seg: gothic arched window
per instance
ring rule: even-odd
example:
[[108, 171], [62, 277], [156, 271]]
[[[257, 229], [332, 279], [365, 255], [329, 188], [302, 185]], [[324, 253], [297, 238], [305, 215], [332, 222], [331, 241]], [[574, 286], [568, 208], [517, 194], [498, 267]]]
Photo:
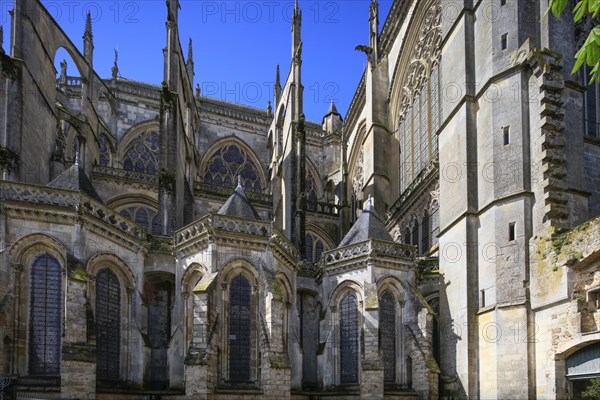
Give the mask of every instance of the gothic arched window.
[[161, 235], [161, 221], [156, 211], [148, 208], [140, 207], [130, 207], [119, 211], [121, 215], [133, 221], [139, 225], [144, 228], [153, 235]]
[[243, 275], [239, 275], [232, 280], [229, 295], [229, 333], [228, 337], [229, 347], [229, 357], [228, 372], [229, 380], [233, 382], [248, 382], [251, 378], [251, 332], [252, 318], [251, 295], [251, 287], [249, 282]]
[[323, 240], [314, 234], [308, 232], [305, 236], [305, 257], [308, 262], [318, 262], [322, 254], [329, 247], [324, 244]]
[[383, 356], [384, 374], [384, 382], [396, 382], [396, 307], [394, 297], [390, 291], [386, 289], [380, 297], [380, 319], [379, 323], [380, 333], [380, 352]]
[[29, 342], [29, 374], [36, 376], [60, 376], [61, 344], [62, 302], [62, 270], [58, 261], [49, 254], [43, 254], [35, 259], [32, 265], [31, 272], [30, 315], [29, 327], [30, 331]]
[[440, 127], [441, 115], [441, 107], [440, 72], [439, 61], [441, 54], [441, 6], [437, 4], [428, 11], [419, 33], [419, 41], [416, 43], [405, 80], [398, 127], [400, 148], [400, 193], [404, 192], [418, 175], [437, 157], [438, 147], [437, 131]]
[[160, 140], [158, 132], [150, 131], [145, 133], [141, 134], [134, 138], [128, 146], [123, 159], [123, 168], [126, 170], [150, 174], [157, 174]]
[[135, 216], [135, 222], [139, 225], [147, 229], [148, 227], [148, 213], [144, 208], [140, 208], [136, 211]]
[[96, 371], [98, 379], [114, 380], [118, 380], [120, 376], [120, 335], [121, 303], [120, 294], [121, 290], [119, 281], [116, 275], [110, 269], [106, 268], [100, 271], [96, 276], [96, 336], [97, 364]]
[[340, 380], [342, 384], [347, 383], [354, 383], [358, 382], [358, 378], [359, 330], [358, 305], [356, 295], [350, 292], [345, 295], [340, 303], [340, 374], [341, 372]]
[[245, 190], [256, 192], [261, 192], [262, 188], [257, 167], [245, 150], [236, 144], [230, 143], [216, 150], [211, 156], [206, 166], [203, 176], [204, 182], [220, 186], [225, 186], [234, 187], [237, 183], [237, 177], [240, 176], [242, 180], [242, 184]]
[[316, 178], [310, 169], [306, 167], [305, 176], [305, 188], [307, 201], [308, 200], [315, 203], [318, 199], [317, 189]]
[[110, 150], [109, 146], [108, 141], [105, 135], [101, 134], [98, 138], [99, 144], [99, 165], [104, 166], [108, 166], [110, 163]]

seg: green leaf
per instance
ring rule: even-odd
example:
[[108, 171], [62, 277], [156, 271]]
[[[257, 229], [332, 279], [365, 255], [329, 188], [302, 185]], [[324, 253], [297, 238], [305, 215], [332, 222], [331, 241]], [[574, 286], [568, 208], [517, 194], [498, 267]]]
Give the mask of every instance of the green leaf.
[[573, 12], [575, 14], [574, 19], [576, 22], [580, 20], [585, 14], [587, 10], [587, 0], [580, 0], [576, 5]]
[[550, 7], [554, 16], [559, 17], [562, 13], [566, 7], [568, 3], [568, 0], [551, 0]]
[[549, 6], [548, 8], [542, 17], [542, 20], [546, 18], [548, 13], [551, 11], [555, 17], [559, 17], [566, 7], [568, 3], [568, 0], [549, 0]]

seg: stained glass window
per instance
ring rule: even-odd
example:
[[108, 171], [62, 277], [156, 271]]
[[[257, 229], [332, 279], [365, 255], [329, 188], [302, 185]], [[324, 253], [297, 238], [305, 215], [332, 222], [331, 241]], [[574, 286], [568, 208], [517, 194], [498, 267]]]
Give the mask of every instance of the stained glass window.
[[141, 134], [134, 138], [128, 146], [123, 159], [123, 168], [126, 170], [150, 174], [157, 174], [160, 141], [160, 137], [156, 131], [150, 131], [145, 133]]
[[400, 191], [404, 192], [412, 182], [437, 156], [438, 148], [437, 131], [440, 125], [442, 104], [441, 99], [439, 62], [441, 55], [441, 7], [437, 3], [429, 10], [424, 24], [421, 29], [422, 40], [417, 44], [413, 51], [412, 62], [408, 67], [405, 89], [402, 96], [399, 117], [398, 137], [400, 145]]
[[244, 189], [253, 192], [261, 192], [262, 190], [257, 167], [245, 151], [236, 144], [229, 144], [222, 147], [213, 153], [208, 162], [203, 177], [204, 182], [216, 185], [234, 187], [237, 183], [237, 177], [241, 176]]
[[308, 232], [305, 236], [305, 257], [308, 262], [318, 262], [322, 254], [327, 248], [321, 239], [317, 236]]
[[142, 207], [130, 207], [119, 211], [121, 215], [133, 221], [144, 228], [153, 235], [161, 235], [161, 221], [159, 216], [154, 210]]
[[383, 356], [384, 374], [384, 382], [395, 382], [396, 378], [396, 309], [394, 297], [389, 290], [383, 292], [380, 298], [380, 352]]
[[96, 275], [96, 318], [97, 376], [100, 379], [113, 380], [118, 380], [120, 376], [120, 320], [121, 316], [120, 299], [120, 284], [116, 275], [109, 269], [103, 269]]
[[251, 346], [251, 324], [252, 320], [251, 299], [251, 288], [247, 279], [243, 275], [239, 275], [232, 280], [230, 289], [229, 320], [229, 380], [233, 382], [246, 382], [250, 380]]
[[359, 330], [358, 312], [356, 294], [349, 292], [343, 298], [340, 304], [340, 357], [341, 375], [340, 379], [342, 384], [347, 383], [354, 383], [358, 382], [358, 376]]
[[106, 136], [101, 134], [98, 139], [99, 141], [99, 165], [104, 166], [108, 166], [110, 163], [110, 150], [108, 142]]
[[148, 214], [147, 212], [144, 208], [140, 208], [136, 211], [135, 216], [135, 222], [139, 225], [143, 227], [148, 228]]
[[42, 376], [60, 376], [61, 339], [62, 307], [62, 274], [61, 267], [57, 260], [49, 254], [45, 254], [36, 258], [32, 265], [31, 274], [30, 313], [29, 360], [29, 371], [31, 375]]
[[161, 233], [161, 221], [158, 215], [154, 217], [152, 221], [152, 235], [160, 235]]
[[313, 240], [311, 235], [306, 235], [305, 240], [305, 250], [306, 258], [308, 262], [313, 262]]

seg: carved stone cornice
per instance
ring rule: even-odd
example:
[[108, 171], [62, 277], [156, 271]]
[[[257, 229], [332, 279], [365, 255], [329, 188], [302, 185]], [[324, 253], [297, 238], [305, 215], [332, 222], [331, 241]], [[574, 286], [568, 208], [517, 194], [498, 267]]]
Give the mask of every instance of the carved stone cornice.
[[397, 269], [407, 270], [415, 266], [414, 260], [416, 256], [416, 247], [408, 245], [373, 239], [331, 250], [324, 253], [322, 258], [323, 262], [323, 273], [329, 275], [356, 269], [365, 268], [368, 264], [383, 265]]
[[81, 222], [100, 234], [111, 238], [119, 243], [133, 246], [137, 246], [146, 239], [146, 233], [143, 228], [92, 198], [81, 192], [0, 180], [0, 199], [5, 205], [5, 209], [11, 209], [15, 216], [19, 213], [23, 216], [28, 215], [30, 219], [52, 220], [57, 221], [62, 220], [63, 223], [74, 223]]

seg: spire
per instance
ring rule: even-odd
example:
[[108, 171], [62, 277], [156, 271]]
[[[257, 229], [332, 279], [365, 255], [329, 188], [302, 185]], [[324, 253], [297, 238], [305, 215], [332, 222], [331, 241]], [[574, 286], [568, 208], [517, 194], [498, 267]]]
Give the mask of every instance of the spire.
[[369, 196], [366, 205], [363, 209], [362, 213], [349, 231], [340, 243], [338, 247], [341, 247], [365, 241], [371, 239], [382, 240], [390, 242], [394, 242], [383, 221], [376, 212], [371, 196]]
[[189, 63], [190, 61], [193, 62], [193, 52], [192, 39], [190, 36], [189, 40], [188, 49], [188, 53], [187, 62]]
[[193, 88], [194, 75], [195, 75], [194, 69], [193, 52], [193, 50], [192, 39], [190, 38], [189, 37], [188, 52], [188, 57], [186, 65], [186, 68], [190, 83], [190, 84]]
[[297, 16], [302, 13], [301, 12], [299, 8], [299, 5], [298, 0], [295, 0], [294, 11], [294, 16]]
[[92, 38], [93, 37], [92, 26], [91, 14], [89, 10], [87, 13], [86, 20], [84, 36], [84, 38], [88, 37]]
[[340, 129], [342, 125], [343, 120], [335, 105], [333, 97], [332, 99], [329, 108], [327, 112], [323, 118], [322, 123], [323, 130], [324, 130], [328, 133], [332, 133]]
[[112, 74], [112, 79], [115, 80], [117, 79], [119, 71], [118, 64], [118, 48], [114, 49], [114, 63], [112, 69], [111, 68]]
[[293, 42], [292, 51], [292, 55], [295, 61], [299, 62], [301, 54], [302, 43], [301, 42], [301, 34], [302, 16], [302, 12], [298, 4], [298, 0], [295, 1], [295, 2], [292, 20], [292, 38]]
[[278, 103], [280, 98], [282, 89], [281, 85], [280, 76], [280, 67], [278, 63], [276, 66], [276, 75], [274, 89], [274, 103], [276, 107]]
[[369, 56], [370, 61], [377, 63], [378, 61], [378, 45], [379, 39], [378, 35], [379, 23], [379, 13], [378, 4], [377, 0], [371, 0], [369, 17], [370, 27], [370, 40], [369, 47], [371, 48], [371, 52]]
[[94, 48], [93, 41], [92, 24], [91, 13], [88, 11], [86, 18], [85, 31], [83, 36], [84, 46], [84, 57], [87, 61], [90, 66], [94, 65], [93, 64], [93, 50]]
[[236, 188], [232, 195], [228, 199], [218, 211], [217, 214], [248, 219], [260, 220], [260, 217], [248, 199], [243, 188], [241, 176], [238, 176], [238, 183]]
[[330, 104], [327, 115], [331, 114], [335, 114], [339, 115], [339, 112], [338, 112], [333, 99], [332, 97]]

